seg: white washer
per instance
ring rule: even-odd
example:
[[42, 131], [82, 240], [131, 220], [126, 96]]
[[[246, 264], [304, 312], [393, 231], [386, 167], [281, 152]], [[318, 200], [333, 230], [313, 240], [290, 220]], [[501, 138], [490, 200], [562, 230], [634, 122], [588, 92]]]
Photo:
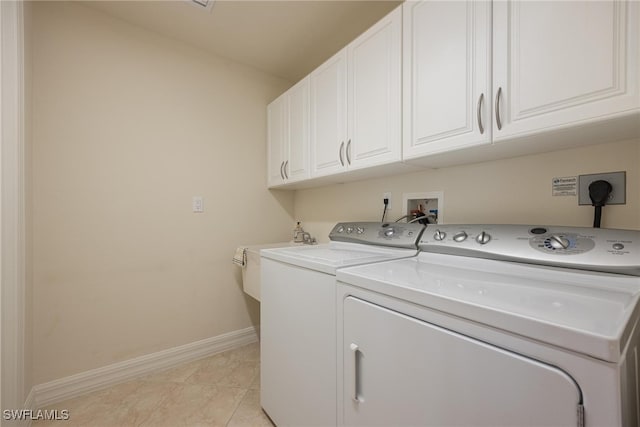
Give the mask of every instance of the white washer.
[[639, 360], [640, 232], [589, 228], [481, 225], [464, 226], [428, 226], [421, 239], [419, 257], [338, 270], [338, 425], [507, 426], [639, 426]]
[[261, 250], [261, 405], [276, 425], [315, 425], [328, 426], [337, 424], [336, 335], [336, 271], [343, 267], [372, 263], [415, 256], [417, 252], [417, 243], [424, 226], [418, 224], [380, 223], [338, 223], [330, 233], [331, 244]]

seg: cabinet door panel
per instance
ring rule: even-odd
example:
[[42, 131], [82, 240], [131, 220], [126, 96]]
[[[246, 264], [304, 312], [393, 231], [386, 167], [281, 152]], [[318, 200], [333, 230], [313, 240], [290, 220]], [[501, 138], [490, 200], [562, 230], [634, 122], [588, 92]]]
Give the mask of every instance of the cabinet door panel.
[[436, 326], [349, 296], [344, 302], [342, 361], [344, 368], [344, 425], [481, 426], [578, 426], [577, 408], [581, 401], [581, 393], [573, 379], [559, 369]]
[[305, 78], [293, 87], [287, 92], [288, 106], [288, 162], [286, 165], [286, 173], [290, 182], [308, 178], [309, 174], [309, 79]]
[[400, 127], [401, 103], [401, 8], [397, 8], [348, 46], [348, 85], [348, 131], [350, 143], [350, 168], [356, 168], [401, 160], [401, 131]]
[[[461, 1], [447, 2], [426, 0], [418, 2], [412, 1], [404, 3], [404, 121], [405, 157], [414, 157], [457, 149], [466, 146], [491, 142], [490, 124], [491, 109], [490, 92], [490, 50], [491, 26], [490, 3], [482, 1]], [[481, 133], [479, 123], [484, 127]]]
[[607, 116], [638, 108], [638, 2], [610, 1], [589, 1], [511, 2], [499, 1], [494, 3], [494, 90], [501, 88], [502, 96], [499, 102], [499, 113], [503, 128], [494, 130], [495, 140], [518, 134], [526, 134]]
[[[346, 161], [344, 153], [344, 146], [347, 142], [346, 137], [346, 49], [337, 54], [313, 72], [310, 77], [311, 91], [311, 124], [312, 176], [321, 176], [339, 172], [345, 169]], [[342, 163], [340, 159], [340, 150], [341, 144], [343, 148], [342, 153]]]
[[267, 110], [268, 132], [268, 142], [267, 146], [268, 160], [268, 185], [271, 186], [284, 183], [282, 172], [283, 163], [286, 155], [285, 150], [285, 142], [286, 134], [285, 127], [286, 105], [286, 94], [285, 93], [268, 105]]

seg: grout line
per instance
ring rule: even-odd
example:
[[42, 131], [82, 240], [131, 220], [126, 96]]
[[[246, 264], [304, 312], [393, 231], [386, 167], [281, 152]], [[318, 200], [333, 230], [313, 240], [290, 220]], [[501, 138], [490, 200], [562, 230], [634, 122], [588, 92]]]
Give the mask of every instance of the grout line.
[[239, 401], [237, 406], [234, 409], [231, 415], [227, 421], [226, 420], [225, 426], [228, 426], [231, 421], [235, 415], [242, 403], [245, 399], [247, 397], [248, 391], [250, 389], [246, 388], [248, 389], [244, 389], [244, 393], [242, 397]]

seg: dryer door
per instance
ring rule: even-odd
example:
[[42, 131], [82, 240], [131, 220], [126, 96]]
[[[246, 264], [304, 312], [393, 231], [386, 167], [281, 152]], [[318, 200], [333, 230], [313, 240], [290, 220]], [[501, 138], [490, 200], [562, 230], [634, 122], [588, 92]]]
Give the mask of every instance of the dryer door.
[[581, 392], [574, 380], [557, 368], [367, 302], [354, 297], [348, 297], [344, 302], [344, 338], [343, 345], [344, 381], [344, 425], [483, 426], [577, 426], [581, 408]]

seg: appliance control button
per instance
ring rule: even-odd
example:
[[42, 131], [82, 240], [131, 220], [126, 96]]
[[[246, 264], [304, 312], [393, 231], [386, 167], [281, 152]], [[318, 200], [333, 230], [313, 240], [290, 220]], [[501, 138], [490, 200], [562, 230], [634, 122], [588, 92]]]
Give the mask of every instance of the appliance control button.
[[624, 249], [624, 244], [620, 243], [614, 243], [612, 246], [614, 250], [620, 250]]
[[553, 249], [566, 249], [568, 248], [570, 244], [569, 240], [561, 236], [557, 235], [552, 235], [549, 239], [549, 243]]
[[364, 228], [362, 227], [356, 227], [356, 230], [357, 234], [361, 234], [364, 233]]
[[461, 231], [453, 236], [454, 241], [459, 242], [463, 242], [468, 236], [466, 232], [465, 231]]
[[339, 233], [343, 233], [345, 229], [344, 226], [339, 226], [337, 230], [335, 230]]
[[481, 232], [481, 233], [477, 235], [476, 240], [479, 244], [483, 245], [487, 243], [491, 240], [491, 238], [490, 234], [489, 234], [484, 231]]
[[412, 236], [413, 235], [413, 231], [408, 231], [407, 236]]
[[388, 229], [384, 231], [384, 235], [388, 237], [389, 237], [393, 236], [395, 232], [393, 228], [388, 228]]
[[351, 234], [354, 230], [355, 229], [351, 226], [349, 226], [346, 228], [346, 232], [349, 234]]
[[446, 236], [446, 232], [440, 230], [436, 230], [436, 231], [433, 237], [436, 241], [440, 241], [444, 240]]
[[542, 227], [535, 227], [537, 228], [532, 228], [530, 231], [530, 233], [535, 234], [545, 234], [547, 231], [547, 229]]

